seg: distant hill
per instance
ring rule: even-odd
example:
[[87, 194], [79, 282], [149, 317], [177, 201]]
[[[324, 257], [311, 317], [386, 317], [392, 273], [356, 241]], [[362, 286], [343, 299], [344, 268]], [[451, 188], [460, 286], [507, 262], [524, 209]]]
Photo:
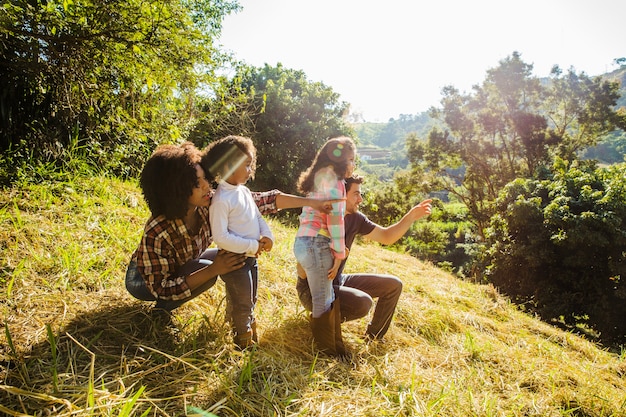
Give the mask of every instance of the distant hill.
[[[408, 134], [415, 133], [419, 138], [426, 139], [429, 132], [439, 122], [429, 116], [428, 111], [413, 115], [401, 115], [397, 118], [391, 118], [387, 123], [374, 123], [366, 122], [353, 124], [359, 141], [359, 147], [372, 147], [378, 149], [378, 152], [389, 151], [404, 152], [405, 140]], [[621, 98], [617, 100], [617, 107], [626, 107], [626, 65], [623, 65], [618, 69], [600, 76], [612, 81], [620, 81]], [[614, 159], [621, 161], [620, 154], [624, 153], [614, 149], [615, 145], [608, 143], [597, 149], [593, 149], [588, 152], [588, 156], [601, 160], [609, 158], [603, 162], [614, 162]]]
[[621, 92], [621, 98], [617, 102], [617, 108], [622, 107], [626, 108], [626, 65], [622, 65], [622, 67], [616, 70], [609, 73], [604, 74], [603, 77], [609, 80], [614, 81], [619, 81], [621, 86], [620, 90]]
[[396, 149], [403, 149], [406, 136], [411, 133], [415, 133], [420, 137], [425, 138], [428, 133], [437, 121], [431, 118], [426, 111], [415, 115], [400, 115], [397, 119], [393, 118], [386, 123], [370, 123], [368, 122], [355, 124], [355, 128], [357, 137], [361, 146], [373, 146], [389, 150]]

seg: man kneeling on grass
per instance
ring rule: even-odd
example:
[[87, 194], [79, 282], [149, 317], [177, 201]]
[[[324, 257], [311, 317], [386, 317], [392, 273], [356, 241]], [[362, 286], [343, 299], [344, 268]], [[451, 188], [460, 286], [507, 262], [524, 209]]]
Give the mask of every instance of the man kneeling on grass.
[[[340, 299], [342, 320], [347, 321], [358, 319], [367, 315], [373, 303], [373, 298], [378, 298], [372, 319], [366, 329], [365, 338], [369, 341], [382, 339], [388, 330], [402, 291], [402, 281], [395, 276], [378, 274], [342, 274], [347, 256], [340, 266], [333, 283], [336, 296]], [[361, 192], [363, 177], [354, 175], [346, 180], [346, 199], [345, 238], [346, 248], [350, 249], [356, 235], [361, 235], [368, 239], [387, 245], [395, 243], [406, 233], [414, 222], [430, 214], [432, 208], [430, 199], [421, 202], [406, 213], [400, 221], [388, 227], [381, 226], [371, 221], [363, 213], [359, 212], [359, 205], [363, 200]], [[302, 304], [309, 312], [312, 308], [311, 294], [303, 268], [298, 263], [297, 293]]]

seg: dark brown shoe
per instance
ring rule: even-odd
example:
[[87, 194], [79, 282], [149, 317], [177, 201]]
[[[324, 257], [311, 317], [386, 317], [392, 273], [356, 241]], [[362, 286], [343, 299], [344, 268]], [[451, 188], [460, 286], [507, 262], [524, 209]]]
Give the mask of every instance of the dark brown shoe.
[[235, 335], [233, 339], [235, 345], [237, 349], [242, 351], [251, 347], [256, 344], [254, 340], [253, 339], [253, 333], [254, 332], [250, 331], [239, 335]]

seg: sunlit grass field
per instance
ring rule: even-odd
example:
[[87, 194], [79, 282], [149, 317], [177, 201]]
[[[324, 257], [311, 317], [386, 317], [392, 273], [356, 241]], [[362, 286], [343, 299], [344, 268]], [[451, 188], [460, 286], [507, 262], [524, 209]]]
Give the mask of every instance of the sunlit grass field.
[[405, 286], [394, 322], [385, 343], [365, 344], [362, 338], [367, 319], [343, 324], [347, 346], [353, 353], [352, 361], [344, 362], [315, 355], [306, 314], [300, 306], [295, 293], [295, 264], [291, 248], [295, 230], [270, 217], [268, 221], [277, 239], [272, 252], [261, 257], [258, 310], [260, 346], [244, 353], [234, 350], [224, 318], [224, 291], [221, 282], [204, 295], [176, 310], [172, 324], [153, 319], [150, 304], [136, 301], [124, 291], [123, 279], [126, 265], [149, 214], [136, 184], [97, 176], [92, 178], [15, 187], [0, 191], [0, 302], [2, 321], [0, 336], [0, 415], [105, 416], [459, 416], [626, 416], [626, 354], [607, 351], [575, 335], [563, 332], [518, 310], [492, 287], [466, 282], [415, 258], [360, 241], [353, 247], [347, 271], [392, 273], [402, 278]]

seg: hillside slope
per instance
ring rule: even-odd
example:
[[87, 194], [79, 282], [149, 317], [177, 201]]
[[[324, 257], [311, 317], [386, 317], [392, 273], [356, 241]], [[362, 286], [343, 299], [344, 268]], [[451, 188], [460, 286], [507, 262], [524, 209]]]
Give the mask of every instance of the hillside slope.
[[364, 320], [343, 324], [347, 345], [355, 354], [350, 364], [314, 356], [307, 315], [297, 303], [291, 245], [295, 232], [272, 218], [268, 219], [277, 239], [273, 251], [260, 259], [261, 276], [257, 311], [261, 346], [243, 354], [233, 350], [224, 321], [223, 288], [221, 282], [206, 294], [178, 309], [172, 325], [152, 319], [149, 306], [130, 298], [123, 286], [124, 267], [138, 240], [147, 212], [136, 185], [100, 178], [65, 183], [50, 183], [0, 191], [1, 250], [0, 265], [0, 303], [5, 330], [0, 337], [0, 411], [8, 415], [141, 415], [169, 416], [178, 415], [267, 416], [621, 416], [626, 415], [625, 356], [609, 353], [580, 338], [556, 329], [519, 311], [490, 286], [468, 283], [407, 255], [386, 250], [377, 245], [360, 242], [352, 250], [348, 271], [375, 271], [400, 275], [405, 285], [396, 316], [385, 343], [363, 344]]

